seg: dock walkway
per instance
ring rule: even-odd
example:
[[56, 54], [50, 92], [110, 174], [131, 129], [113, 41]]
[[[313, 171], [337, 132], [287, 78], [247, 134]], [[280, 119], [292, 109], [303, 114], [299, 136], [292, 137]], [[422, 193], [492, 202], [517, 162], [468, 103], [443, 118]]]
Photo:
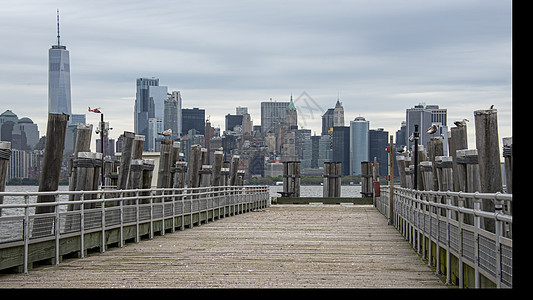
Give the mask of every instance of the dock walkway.
[[266, 208], [227, 218], [135, 243], [128, 243], [122, 248], [114, 248], [102, 253], [92, 253], [86, 257], [33, 269], [27, 274], [0, 274], [0, 288], [446, 288], [446, 286], [417, 254], [410, 245], [393, 226], [387, 225], [387, 219], [371, 205], [273, 205]]

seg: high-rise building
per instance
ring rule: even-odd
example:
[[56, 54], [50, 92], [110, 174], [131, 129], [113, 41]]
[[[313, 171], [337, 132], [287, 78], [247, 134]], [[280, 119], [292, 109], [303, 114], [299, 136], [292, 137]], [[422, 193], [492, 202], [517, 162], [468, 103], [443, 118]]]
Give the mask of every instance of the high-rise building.
[[53, 45], [49, 50], [49, 61], [48, 84], [48, 113], [62, 113], [71, 115], [71, 97], [70, 74], [70, 69], [69, 52], [63, 44], [62, 46], [60, 42], [59, 23], [59, 10], [57, 16], [57, 26], [58, 30], [57, 41], [57, 45]]
[[181, 93], [178, 91], [172, 91], [168, 96], [164, 103], [164, 111], [163, 126], [164, 130], [168, 129], [172, 129], [172, 134], [170, 138], [173, 140], [179, 139], [181, 133], [182, 123], [182, 104]]
[[239, 115], [243, 115], [248, 113], [248, 107], [244, 107], [238, 106], [240, 107], [236, 107], [236, 114]]
[[330, 130], [335, 126], [344, 126], [344, 110], [342, 105], [338, 99], [334, 108], [332, 108], [328, 109], [322, 116], [322, 135], [327, 135]]
[[234, 115], [227, 114], [225, 117], [225, 131], [234, 131], [235, 126], [242, 126], [243, 116], [238, 114]]
[[407, 131], [405, 144], [410, 146], [414, 145], [414, 142], [410, 142], [409, 139], [412, 135], [414, 131], [414, 126], [418, 125], [420, 136], [419, 145], [427, 146], [427, 142], [433, 137], [425, 131], [433, 124], [439, 124], [446, 127], [447, 121], [447, 113], [446, 109], [440, 109], [438, 105], [425, 105], [425, 103], [421, 103], [411, 108], [406, 110], [406, 129]]
[[382, 128], [375, 129], [369, 130], [369, 160], [373, 162], [375, 157], [379, 165], [379, 175], [384, 176], [388, 174], [388, 170], [389, 158], [388, 153], [386, 150], [387, 146], [389, 146], [389, 133]]
[[362, 117], [357, 117], [352, 121], [350, 123], [350, 175], [361, 175], [361, 162], [369, 160], [369, 121], [367, 121]]
[[337, 101], [334, 110], [334, 122], [333, 126], [344, 126], [344, 110], [342, 104], [338, 99]]
[[334, 126], [332, 133], [332, 150], [333, 160], [337, 162], [341, 162], [342, 175], [350, 175], [350, 126]]
[[187, 135], [190, 129], [195, 129], [197, 134], [204, 135], [205, 133], [205, 109], [194, 108], [192, 109], [182, 109], [182, 135]]
[[289, 102], [275, 102], [269, 101], [271, 102], [261, 102], [261, 131], [264, 136], [269, 132], [275, 133], [277, 124], [285, 122], [285, 116], [287, 109], [289, 105]]
[[[163, 120], [164, 116], [164, 102], [167, 98], [167, 94], [168, 88], [165, 86], [159, 86], [159, 79], [155, 78], [138, 78], [136, 84], [136, 96], [134, 112], [134, 129], [136, 134], [140, 135], [144, 135], [147, 141], [153, 138], [149, 134], [149, 118], [155, 118]], [[149, 143], [144, 143], [144, 150], [147, 151]]]
[[162, 136], [158, 134], [164, 130], [163, 125], [163, 120], [160, 118], [149, 118], [148, 123], [148, 133], [147, 138], [145, 135], [145, 144], [149, 144], [148, 145], [147, 151], [152, 152], [157, 152], [160, 150], [159, 145], [160, 147], [159, 142], [162, 138]]

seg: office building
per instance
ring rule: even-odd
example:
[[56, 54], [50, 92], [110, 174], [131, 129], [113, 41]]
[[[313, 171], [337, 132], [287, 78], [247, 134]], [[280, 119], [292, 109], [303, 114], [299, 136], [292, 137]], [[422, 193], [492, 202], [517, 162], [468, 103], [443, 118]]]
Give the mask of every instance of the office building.
[[335, 106], [335, 107], [327, 110], [322, 117], [322, 135], [328, 135], [331, 130], [334, 126], [344, 126], [344, 110], [342, 105], [338, 99]]
[[[159, 86], [159, 79], [155, 78], [137, 78], [136, 87], [137, 88], [134, 112], [134, 129], [136, 134], [140, 135], [144, 135], [147, 140], [155, 138], [149, 135], [149, 118], [155, 118], [163, 120], [164, 116], [164, 102], [168, 97], [167, 95], [168, 87], [164, 86]], [[147, 151], [149, 143], [144, 143], [144, 150]]]
[[431, 127], [432, 124], [439, 124], [443, 126], [447, 125], [447, 109], [440, 109], [438, 105], [426, 105], [425, 103], [421, 103], [411, 108], [406, 110], [406, 131], [407, 131], [405, 144], [409, 146], [414, 145], [414, 142], [410, 142], [409, 139], [413, 134], [415, 125], [418, 125], [420, 136], [419, 145], [424, 145], [424, 147], [427, 147], [427, 143], [433, 135], [426, 133], [426, 130]]
[[369, 121], [367, 121], [362, 117], [357, 117], [352, 121], [350, 123], [350, 175], [361, 175], [361, 162], [365, 161], [369, 161]]
[[233, 115], [227, 114], [225, 117], [225, 131], [235, 131], [235, 127], [238, 126], [242, 126], [243, 122], [243, 115], [238, 115], [240, 114]]
[[189, 130], [194, 129], [196, 130], [196, 134], [205, 135], [205, 109], [193, 108], [191, 109], [182, 109], [182, 136], [188, 134]]
[[48, 113], [55, 113], [71, 115], [71, 96], [70, 73], [70, 69], [69, 52], [63, 44], [62, 46], [60, 42], [59, 25], [59, 12], [58, 10], [57, 19], [58, 34], [57, 37], [57, 45], [53, 45], [49, 50], [48, 94]]
[[238, 106], [240, 107], [236, 107], [236, 113], [237, 115], [241, 115], [248, 114], [248, 107], [242, 107]]
[[350, 126], [334, 126], [332, 132], [332, 153], [333, 161], [337, 162], [341, 162], [341, 175], [350, 175]]
[[164, 130], [171, 129], [172, 133], [170, 139], [175, 140], [179, 139], [181, 134], [182, 122], [182, 102], [181, 93], [178, 91], [172, 91], [172, 93], [168, 94], [166, 99], [164, 103], [164, 111], [163, 126]]
[[373, 162], [375, 157], [379, 165], [379, 176], [386, 176], [388, 173], [389, 156], [386, 150], [387, 146], [389, 146], [389, 133], [382, 128], [369, 130], [369, 160]]
[[277, 124], [285, 122], [285, 116], [287, 109], [289, 105], [289, 102], [276, 102], [271, 101], [269, 102], [261, 102], [261, 131], [264, 136], [269, 132], [275, 133]]

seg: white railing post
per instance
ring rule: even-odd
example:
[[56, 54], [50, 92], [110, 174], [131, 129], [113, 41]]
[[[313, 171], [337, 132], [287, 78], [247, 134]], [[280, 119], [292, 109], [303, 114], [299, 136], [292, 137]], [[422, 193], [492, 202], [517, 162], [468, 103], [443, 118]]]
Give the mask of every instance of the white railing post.
[[29, 242], [29, 238], [30, 232], [29, 228], [30, 224], [29, 217], [29, 197], [27, 194], [25, 197], [24, 195], [25, 205], [24, 211], [23, 232], [24, 247], [23, 252], [23, 273], [27, 274], [28, 272], [28, 260]]
[[475, 282], [475, 286], [476, 288], [480, 288], [480, 283], [481, 277], [480, 279], [479, 262], [479, 231], [481, 223], [481, 217], [476, 213], [481, 210], [481, 206], [480, 199], [474, 197], [474, 250]]
[[[59, 265], [60, 255], [60, 251], [59, 247], [60, 243], [59, 244], [60, 236], [60, 215], [58, 207], [56, 207], [55, 212], [55, 220], [54, 222], [55, 226], [54, 230], [55, 234], [55, 265]], [[57, 200], [58, 195], [54, 196], [56, 197], [55, 202], [59, 202]]]
[[84, 258], [84, 228], [84, 208], [85, 204], [84, 203], [86, 193], [82, 193], [82, 200], [80, 206], [80, 258]]
[[106, 231], [105, 230], [106, 226], [105, 221], [105, 206], [106, 202], [105, 201], [106, 197], [105, 196], [105, 192], [102, 192], [101, 197], [101, 245], [100, 252], [103, 253], [105, 252], [106, 245], [105, 240], [105, 235]]

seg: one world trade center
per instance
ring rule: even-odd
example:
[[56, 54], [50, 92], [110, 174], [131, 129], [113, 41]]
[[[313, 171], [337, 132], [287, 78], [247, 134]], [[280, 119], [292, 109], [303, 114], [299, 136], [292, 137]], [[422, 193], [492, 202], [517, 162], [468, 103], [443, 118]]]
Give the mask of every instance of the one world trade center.
[[49, 50], [49, 74], [48, 78], [49, 82], [48, 95], [48, 113], [62, 113], [71, 115], [71, 99], [70, 74], [69, 51], [65, 49], [67, 47], [60, 44], [59, 25], [59, 12], [58, 10], [57, 19], [57, 26], [58, 30], [57, 41], [57, 45], [53, 45]]

